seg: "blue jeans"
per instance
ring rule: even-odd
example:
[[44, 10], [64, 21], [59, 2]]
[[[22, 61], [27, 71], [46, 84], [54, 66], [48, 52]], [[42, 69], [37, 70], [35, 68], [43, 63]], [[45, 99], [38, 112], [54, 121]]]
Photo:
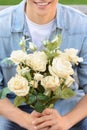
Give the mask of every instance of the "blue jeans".
[[[58, 112], [62, 115], [63, 115], [70, 111], [78, 102], [82, 97], [84, 94], [82, 91], [78, 93], [77, 91], [77, 94], [73, 97], [65, 100], [61, 100], [57, 102], [56, 103], [54, 108], [57, 110], [58, 110]], [[14, 123], [8, 120], [3, 117], [0, 117], [0, 130], [27, 130]], [[81, 121], [70, 129], [71, 130], [87, 130], [87, 118]], [[24, 106], [20, 106], [19, 108], [24, 111], [30, 113], [34, 110], [27, 105], [22, 105]]]

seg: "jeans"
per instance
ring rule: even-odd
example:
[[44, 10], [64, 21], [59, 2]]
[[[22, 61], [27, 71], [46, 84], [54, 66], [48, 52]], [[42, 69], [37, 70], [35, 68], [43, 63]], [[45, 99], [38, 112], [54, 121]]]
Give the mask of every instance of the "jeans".
[[87, 118], [85, 118], [85, 119], [81, 121], [71, 128], [70, 130], [87, 130]]
[[[84, 94], [82, 92], [78, 93], [77, 91], [77, 94], [71, 98], [64, 100], [60, 100], [57, 102], [56, 103], [54, 108], [62, 115], [63, 115], [70, 111], [77, 103], [82, 97]], [[27, 130], [14, 123], [8, 120], [1, 116], [0, 119], [0, 130]], [[70, 130], [87, 130], [87, 118], [85, 118], [85, 119], [81, 121], [71, 128]], [[19, 108], [24, 111], [30, 113], [34, 110], [27, 105], [22, 105], [24, 106], [20, 106]]]

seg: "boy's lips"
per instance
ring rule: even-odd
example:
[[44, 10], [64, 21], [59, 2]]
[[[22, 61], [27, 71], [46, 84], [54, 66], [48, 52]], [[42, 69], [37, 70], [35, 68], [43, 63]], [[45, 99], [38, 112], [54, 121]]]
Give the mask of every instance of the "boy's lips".
[[41, 7], [49, 5], [51, 2], [35, 2], [37, 1], [33, 2], [38, 6], [43, 6]]

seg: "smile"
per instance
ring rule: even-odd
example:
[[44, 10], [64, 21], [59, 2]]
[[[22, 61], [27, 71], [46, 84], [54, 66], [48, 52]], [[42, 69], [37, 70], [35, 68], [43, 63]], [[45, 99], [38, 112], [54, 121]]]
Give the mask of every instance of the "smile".
[[39, 6], [46, 6], [52, 2], [33, 2]]

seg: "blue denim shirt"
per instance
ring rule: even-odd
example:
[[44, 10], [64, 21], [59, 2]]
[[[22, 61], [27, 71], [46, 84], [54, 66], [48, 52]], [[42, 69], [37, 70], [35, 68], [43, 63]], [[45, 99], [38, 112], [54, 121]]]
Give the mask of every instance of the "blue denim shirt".
[[[80, 87], [83, 87], [87, 85], [87, 16], [72, 8], [64, 5], [58, 4], [57, 7], [57, 11], [55, 24], [53, 28], [52, 29], [51, 34], [49, 38], [49, 40], [53, 39], [56, 34], [61, 33], [62, 37], [62, 42], [60, 47], [62, 51], [63, 50], [66, 48], [73, 48], [78, 49], [78, 56], [83, 57], [83, 62], [80, 63], [78, 67], [74, 66], [73, 66], [76, 70], [78, 74], [78, 76]], [[22, 36], [25, 36], [26, 38], [30, 38], [30, 41], [32, 41], [26, 21], [25, 16], [24, 8], [25, 4], [25, 0], [18, 5], [11, 7], [0, 12], [0, 86], [2, 87], [6, 86], [8, 81], [11, 77], [11, 76], [15, 75], [15, 67], [14, 65], [10, 65], [6, 63], [3, 63], [1, 62], [4, 58], [9, 57], [10, 57], [10, 55], [13, 50], [17, 50], [20, 49], [19, 42]], [[76, 86], [76, 84], [74, 84], [74, 89]], [[38, 39], [39, 41], [39, 38]]]

